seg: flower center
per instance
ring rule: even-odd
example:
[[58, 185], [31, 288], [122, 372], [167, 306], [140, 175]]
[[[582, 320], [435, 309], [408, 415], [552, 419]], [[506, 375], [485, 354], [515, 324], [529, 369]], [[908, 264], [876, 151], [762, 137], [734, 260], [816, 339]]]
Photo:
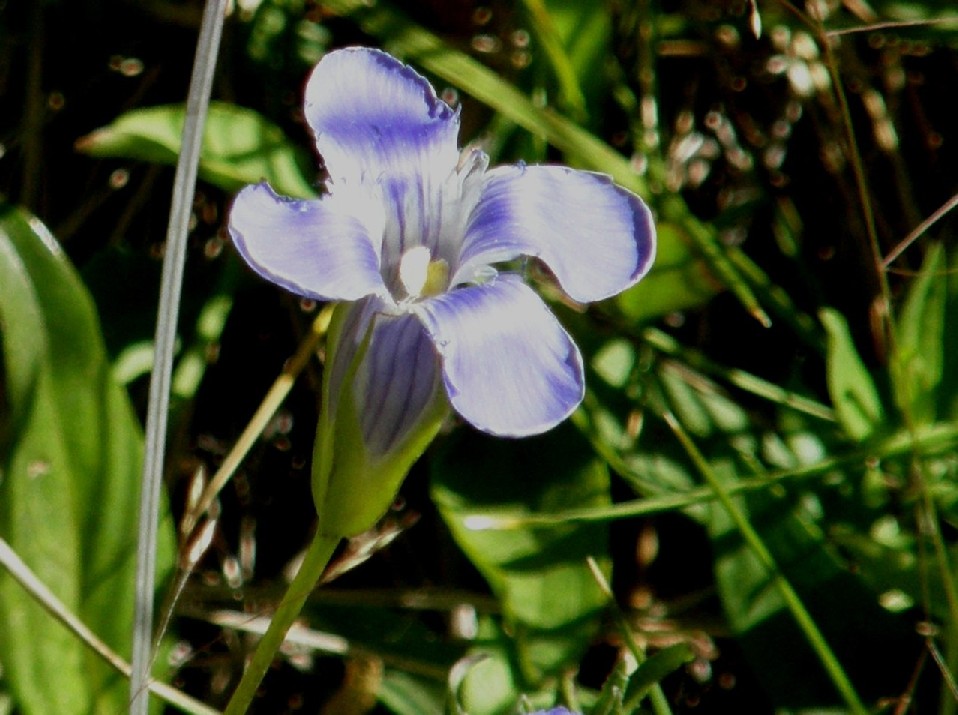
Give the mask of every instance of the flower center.
[[432, 254], [426, 246], [417, 246], [407, 250], [400, 259], [399, 272], [400, 281], [407, 294], [406, 300], [410, 300], [437, 295], [445, 291], [449, 278], [449, 267], [447, 262], [442, 259], [432, 260]]

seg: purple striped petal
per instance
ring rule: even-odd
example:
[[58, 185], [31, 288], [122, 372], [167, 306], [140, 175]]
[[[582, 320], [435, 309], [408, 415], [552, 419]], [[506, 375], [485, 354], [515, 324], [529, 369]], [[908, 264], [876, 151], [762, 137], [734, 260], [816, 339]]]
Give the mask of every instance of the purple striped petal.
[[[320, 300], [355, 300], [367, 295], [384, 293], [385, 289], [379, 270], [379, 240], [372, 237], [376, 235], [376, 211], [367, 211], [364, 219], [357, 218], [357, 207], [339, 197], [325, 196], [316, 200], [294, 201], [277, 196], [266, 183], [246, 187], [236, 197], [230, 215], [229, 230], [237, 250], [261, 276], [297, 294]], [[383, 222], [380, 207], [378, 221]]]
[[538, 296], [515, 275], [501, 275], [485, 285], [464, 287], [422, 302], [415, 308], [442, 357], [443, 378], [451, 404], [460, 415], [479, 429], [497, 435], [517, 437], [540, 433], [558, 424], [576, 408], [585, 393], [581, 357], [575, 344]]
[[356, 47], [328, 53], [319, 63], [308, 80], [305, 93], [305, 117], [315, 136], [317, 149], [323, 158], [334, 187], [339, 183], [375, 182], [386, 176], [409, 176], [434, 177], [427, 184], [439, 182], [454, 169], [458, 156], [457, 144], [459, 125], [458, 113], [438, 98], [429, 82], [409, 67], [382, 51]]
[[375, 316], [375, 322], [368, 350], [356, 378], [360, 391], [361, 426], [367, 450], [374, 457], [382, 456], [399, 446], [432, 407], [441, 389], [438, 353], [419, 320], [412, 314], [393, 316], [380, 314]]
[[519, 166], [498, 167], [487, 173], [483, 192], [470, 218], [453, 283], [473, 281], [476, 271], [486, 265], [523, 255], [539, 257], [552, 271], [565, 292], [574, 300], [588, 302], [604, 299], [624, 290], [642, 277], [650, 268], [655, 252], [655, 233], [650, 212], [640, 198], [613, 183], [608, 176], [555, 166]]

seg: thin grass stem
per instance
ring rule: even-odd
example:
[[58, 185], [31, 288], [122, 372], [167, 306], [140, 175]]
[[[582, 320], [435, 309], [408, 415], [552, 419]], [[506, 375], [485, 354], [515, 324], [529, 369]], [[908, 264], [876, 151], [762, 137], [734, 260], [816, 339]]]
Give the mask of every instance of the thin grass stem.
[[733, 522], [746, 543], [767, 571], [769, 577], [775, 585], [809, 644], [815, 652], [830, 679], [850, 712], [856, 715], [866, 715], [868, 710], [862, 702], [847, 675], [795, 590], [779, 569], [774, 557], [711, 467], [707, 460], [672, 413], [664, 413], [664, 419]]
[[824, 421], [835, 422], [836, 418], [833, 409], [817, 401], [793, 392], [741, 369], [726, 367], [711, 360], [703, 354], [682, 345], [671, 336], [656, 328], [647, 328], [641, 334], [643, 340], [659, 352], [674, 357], [679, 357], [692, 367], [725, 380], [730, 384], [751, 394], [764, 398], [771, 402]]
[[183, 531], [188, 533], [192, 532], [199, 519], [210, 507], [213, 501], [235, 472], [290, 391], [297, 378], [314, 354], [320, 341], [326, 334], [332, 312], [332, 306], [327, 306], [315, 319], [309, 331], [270, 388], [238, 439], [212, 478], [194, 507], [183, 517]]
[[[104, 642], [64, 605], [19, 557], [6, 541], [0, 538], [0, 563], [26, 592], [53, 617], [71, 631], [85, 645], [108, 664], [124, 676], [129, 677], [131, 673], [131, 666]], [[161, 682], [150, 681], [146, 687], [149, 691], [168, 703], [192, 715], [218, 715], [218, 711]]]
[[[617, 606], [611, 587], [594, 558], [590, 556], [586, 559], [588, 567], [599, 588], [610, 601], [610, 609], [630, 652], [635, 659], [636, 663], [640, 665], [646, 661], [645, 651], [635, 638], [628, 620]], [[672, 711], [660, 685], [656, 683], [650, 688], [648, 695], [653, 711], [656, 715], [671, 715]]]
[[900, 242], [895, 247], [882, 261], [883, 267], [887, 270], [891, 265], [909, 246], [949, 212], [958, 206], [958, 194], [955, 194], [916, 227]]
[[[515, 514], [502, 511], [474, 512], [464, 519], [466, 527], [473, 530], [504, 530], [578, 522], [605, 522], [679, 510], [712, 503], [719, 497], [708, 485], [672, 493], [652, 492], [642, 498], [602, 508], [575, 509], [547, 514]], [[793, 469], [765, 472], [760, 477], [744, 478], [726, 486], [725, 490], [730, 496], [767, 489], [777, 484], [825, 476], [838, 470], [853, 468], [864, 469], [866, 461], [877, 456], [882, 459], [903, 455], [922, 447], [945, 451], [958, 447], [958, 425], [946, 424], [927, 429], [915, 437], [908, 433], [898, 433], [872, 448], [862, 448]], [[634, 481], [641, 479], [628, 464], [601, 440], [591, 435], [588, 419], [581, 410], [573, 414], [572, 421], [590, 440], [600, 456], [613, 470]]]
[[207, 111], [226, 8], [227, 0], [206, 0], [188, 96], [183, 131], [182, 149], [177, 165], [162, 274], [155, 340], [154, 368], [151, 380], [146, 429], [146, 450], [143, 469], [139, 517], [134, 620], [132, 634], [132, 669], [130, 685], [130, 715], [148, 715], [147, 685], [151, 668], [157, 539], [172, 367], [187, 237]]

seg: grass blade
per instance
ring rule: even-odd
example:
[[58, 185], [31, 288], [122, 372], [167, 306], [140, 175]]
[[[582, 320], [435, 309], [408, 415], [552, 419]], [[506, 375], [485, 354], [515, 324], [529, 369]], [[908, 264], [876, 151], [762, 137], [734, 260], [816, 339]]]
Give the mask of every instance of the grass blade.
[[163, 267], [156, 333], [154, 370], [151, 381], [146, 430], [146, 455], [144, 461], [139, 518], [135, 614], [132, 635], [133, 648], [130, 690], [132, 715], [146, 715], [148, 711], [147, 687], [152, 658], [153, 602], [155, 587], [155, 559], [170, 387], [178, 310], [185, 259], [186, 242], [203, 134], [204, 123], [212, 87], [212, 81], [226, 7], [226, 0], [207, 0], [190, 85], [183, 135], [183, 149], [177, 165]]

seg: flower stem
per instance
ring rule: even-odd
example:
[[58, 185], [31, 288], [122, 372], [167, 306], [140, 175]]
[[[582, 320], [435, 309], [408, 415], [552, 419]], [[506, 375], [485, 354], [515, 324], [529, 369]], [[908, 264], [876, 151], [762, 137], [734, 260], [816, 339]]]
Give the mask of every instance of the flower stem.
[[318, 530], [306, 553], [302, 564], [286, 592], [239, 683], [225, 710], [223, 715], [241, 715], [247, 712], [263, 678], [285, 638], [287, 632], [301, 612], [307, 598], [319, 580], [340, 539], [325, 535]]

